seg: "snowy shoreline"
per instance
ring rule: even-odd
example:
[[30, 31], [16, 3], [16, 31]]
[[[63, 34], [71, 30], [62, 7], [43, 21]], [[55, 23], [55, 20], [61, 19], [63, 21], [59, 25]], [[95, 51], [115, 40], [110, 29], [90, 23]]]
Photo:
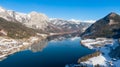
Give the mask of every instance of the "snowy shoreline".
[[43, 40], [44, 39], [48, 38], [46, 37], [43, 38], [42, 36], [42, 38], [38, 36], [39, 37], [35, 36], [33, 37], [31, 37], [27, 39], [13, 39], [5, 37], [0, 37], [0, 61], [1, 61], [7, 57], [8, 56], [15, 53], [23, 50], [31, 46], [32, 45], [34, 45], [34, 43], [37, 43]]
[[101, 67], [102, 66], [109, 67], [113, 66], [114, 67], [114, 66], [119, 67], [120, 65], [116, 63], [120, 63], [118, 62], [120, 61], [114, 58], [111, 58], [109, 55], [109, 54], [111, 50], [111, 49], [115, 49], [118, 45], [119, 47], [119, 43], [118, 39], [112, 39], [108, 38], [110, 39], [106, 38], [97, 38], [95, 39], [91, 39], [81, 40], [81, 42], [80, 42], [82, 46], [86, 47], [93, 50], [99, 51], [102, 53], [98, 56], [95, 56], [91, 58], [90, 58], [86, 61], [82, 62], [78, 62], [79, 64], [77, 65], [84, 65], [88, 67], [93, 67], [97, 65], [99, 65]]

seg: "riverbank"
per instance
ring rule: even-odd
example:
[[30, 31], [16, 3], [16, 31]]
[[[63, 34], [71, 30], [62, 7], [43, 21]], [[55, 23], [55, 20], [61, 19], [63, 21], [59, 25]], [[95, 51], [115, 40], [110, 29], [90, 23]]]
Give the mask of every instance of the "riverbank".
[[[65, 67], [66, 64], [77, 63], [78, 58], [92, 53], [94, 52], [90, 50], [89, 49], [84, 47], [80, 45], [79, 40], [80, 42], [80, 37], [73, 37], [75, 38], [70, 38], [58, 41], [53, 41], [55, 40], [48, 41], [47, 39], [43, 40], [40, 42], [36, 44], [31, 45], [30, 47], [24, 50], [13, 54], [7, 57], [8, 58], [0, 62], [0, 67], [9, 67], [7, 66], [14, 67], [25, 67], [23, 66], [30, 67], [34, 67], [36, 65], [38, 67]], [[25, 65], [21, 65], [21, 60], [24, 64]], [[16, 63], [16, 65], [13, 64]], [[84, 50], [84, 54], [83, 52]]]
[[36, 34], [38, 35], [27, 38], [21, 39], [14, 39], [4, 36], [0, 36], [0, 60], [2, 60], [6, 58], [7, 56], [15, 53], [26, 49], [27, 48], [36, 43], [38, 43], [43, 40], [45, 39], [54, 38], [56, 36], [64, 36], [68, 34], [71, 34], [71, 36], [75, 33], [76, 35], [76, 31], [72, 32], [60, 33], [54, 33], [54, 35], [52, 34], [53, 35], [49, 34], [42, 34], [38, 33]]
[[29, 47], [35, 43], [38, 43], [42, 40], [47, 38], [47, 36], [42, 37], [44, 36], [33, 36], [27, 39], [14, 39], [6, 37], [2, 37], [1, 35], [0, 40], [0, 60], [2, 60], [6, 58], [8, 56], [15, 53], [23, 50]]
[[[117, 66], [115, 67], [119, 67], [115, 64], [120, 62], [119, 61], [119, 60], [114, 59], [116, 58], [112, 58], [109, 56], [109, 52], [110, 54], [111, 50], [114, 50], [118, 45], [119, 47], [119, 40], [117, 39], [103, 38], [98, 38], [94, 39], [91, 39], [81, 40], [82, 47], [83, 46], [93, 50], [99, 51], [102, 53], [100, 55], [91, 57], [85, 61], [81, 62], [79, 62], [81, 58], [78, 60], [79, 65], [81, 65], [89, 67], [100, 66], [101, 67], [102, 66], [109, 67], [113, 66], [112, 67]], [[84, 58], [83, 56], [82, 58]]]
[[80, 41], [81, 45], [90, 49], [93, 49], [97, 48], [108, 45], [112, 44], [114, 41], [113, 39], [101, 38], [97, 38], [95, 39], [88, 39], [82, 40]]

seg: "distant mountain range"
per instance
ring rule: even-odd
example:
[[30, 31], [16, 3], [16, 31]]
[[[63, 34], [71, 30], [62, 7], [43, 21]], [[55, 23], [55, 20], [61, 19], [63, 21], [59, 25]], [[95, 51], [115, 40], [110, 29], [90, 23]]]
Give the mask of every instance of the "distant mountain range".
[[0, 8], [0, 17], [6, 20], [6, 21], [15, 22], [21, 23], [21, 24], [26, 26], [27, 27], [34, 29], [35, 29], [40, 33], [44, 34], [48, 33], [46, 34], [55, 33], [65, 33], [69, 34], [67, 33], [77, 32], [79, 31], [80, 33], [85, 32], [83, 31], [91, 25], [91, 23], [89, 22], [82, 22], [78, 20], [70, 20], [56, 19], [52, 19], [48, 18], [45, 14], [39, 13], [34, 11], [27, 14], [23, 13], [16, 12], [12, 10], [7, 10], [1, 7]]
[[50, 23], [54, 25], [55, 26], [57, 26], [55, 27], [64, 32], [65, 30], [67, 32], [79, 30], [81, 32], [82, 32], [89, 27], [92, 23], [83, 22], [76, 20], [77, 21], [73, 20], [75, 21], [71, 20], [70, 20], [56, 19], [50, 19], [49, 22]]
[[113, 12], [112, 12], [103, 18], [99, 20], [92, 24], [91, 22], [84, 22], [77, 20], [73, 20], [73, 19], [71, 20], [57, 19], [58, 18], [54, 19], [48, 18], [45, 14], [34, 12], [30, 12], [32, 13], [27, 14], [16, 12], [12, 10], [7, 10], [1, 7], [0, 8], [0, 17], [8, 21], [15, 22], [19, 22], [28, 27], [33, 29], [37, 29], [39, 32], [44, 33], [63, 33], [68, 32], [67, 34], [72, 32], [79, 31], [79, 32], [81, 36], [81, 37], [86, 38], [91, 38], [102, 37], [106, 37], [110, 38], [112, 37], [117, 38], [119, 36], [118, 33], [120, 29], [120, 16], [117, 14]]

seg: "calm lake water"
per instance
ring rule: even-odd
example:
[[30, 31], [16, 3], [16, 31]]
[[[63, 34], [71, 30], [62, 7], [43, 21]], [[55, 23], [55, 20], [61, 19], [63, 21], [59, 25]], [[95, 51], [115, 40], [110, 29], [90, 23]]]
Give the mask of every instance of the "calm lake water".
[[1, 61], [0, 62], [0, 67], [65, 67], [66, 64], [76, 64], [78, 59], [83, 56], [84, 56], [93, 52], [93, 51], [80, 45], [80, 38], [78, 37], [74, 37], [76, 38], [71, 38], [60, 41], [56, 41], [52, 40], [53, 41], [44, 40], [42, 41], [38, 44], [33, 45], [27, 49], [23, 51], [19, 52], [9, 56], [5, 60]]

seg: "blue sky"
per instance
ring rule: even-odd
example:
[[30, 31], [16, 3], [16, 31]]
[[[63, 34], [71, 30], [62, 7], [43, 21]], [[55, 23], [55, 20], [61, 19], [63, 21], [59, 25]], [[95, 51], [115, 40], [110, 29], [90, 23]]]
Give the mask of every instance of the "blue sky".
[[5, 7], [3, 8], [14, 10], [19, 12], [28, 13], [32, 11], [36, 11], [41, 13], [45, 13], [49, 18], [55, 18], [70, 19], [86, 20], [97, 20], [103, 17], [109, 13], [111, 12], [115, 12], [119, 14], [120, 14], [120, 0], [0, 0], [0, 6]]

